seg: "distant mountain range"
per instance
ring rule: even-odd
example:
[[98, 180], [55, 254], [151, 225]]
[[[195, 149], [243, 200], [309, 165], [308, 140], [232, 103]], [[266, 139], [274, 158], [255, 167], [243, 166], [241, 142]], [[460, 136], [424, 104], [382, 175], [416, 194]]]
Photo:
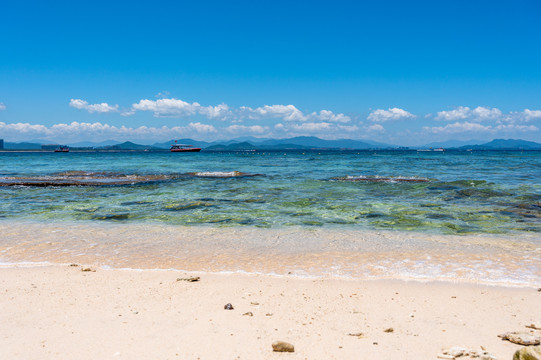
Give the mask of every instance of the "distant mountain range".
[[[298, 150], [319, 149], [363, 149], [386, 148], [397, 148], [388, 144], [347, 139], [333, 140], [326, 140], [315, 137], [302, 136], [285, 139], [263, 139], [252, 137], [244, 137], [226, 141], [206, 142], [189, 139], [180, 139], [176, 141], [181, 144], [189, 144], [209, 150], [236, 150], [244, 148], [248, 149], [269, 150], [281, 150], [294, 149]], [[174, 140], [163, 143], [154, 143], [153, 147], [168, 149]]]
[[[408, 149], [403, 147], [381, 143], [348, 139], [326, 140], [315, 137], [300, 136], [287, 139], [263, 139], [252, 137], [245, 137], [224, 141], [206, 142], [187, 138], [176, 140], [177, 144], [188, 144], [202, 148], [207, 151], [259, 150], [322, 150], [329, 149], [336, 150], [399, 149]], [[486, 143], [477, 140], [463, 141], [454, 140], [443, 142], [436, 142], [422, 146], [409, 148], [413, 150], [442, 147], [449, 150], [541, 150], [541, 144], [531, 141], [508, 139], [496, 139]], [[100, 143], [82, 142], [67, 144], [73, 149], [118, 150], [168, 150], [175, 140], [148, 145], [137, 144], [129, 141], [123, 143], [113, 140], [109, 140]], [[40, 150], [42, 144], [50, 144], [50, 141], [41, 143], [33, 142], [25, 142], [19, 143], [5, 142], [3, 147], [7, 150]], [[151, 142], [143, 141], [147, 144]]]
[[449, 141], [438, 142], [434, 142], [421, 146], [417, 147], [418, 149], [439, 148], [458, 148], [463, 146], [470, 147], [473, 145], [477, 145], [481, 144], [486, 143], [486, 141], [480, 140], [447, 140]]
[[472, 145], [462, 146], [458, 149], [486, 150], [541, 150], [541, 144], [535, 142], [522, 140], [504, 139], [496, 139], [484, 144], [476, 145]]

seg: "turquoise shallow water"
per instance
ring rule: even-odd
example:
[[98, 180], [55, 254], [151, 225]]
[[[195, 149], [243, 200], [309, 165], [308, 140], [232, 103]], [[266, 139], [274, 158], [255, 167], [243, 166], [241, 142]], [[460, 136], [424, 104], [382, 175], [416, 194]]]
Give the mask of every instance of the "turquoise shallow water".
[[280, 228], [293, 226], [330, 228], [381, 229], [449, 234], [480, 234], [541, 233], [541, 152], [330, 152], [252, 152], [175, 154], [167, 152], [155, 153], [0, 153], [0, 186], [0, 199], [0, 219], [46, 222], [86, 222], [163, 223], [171, 225]]

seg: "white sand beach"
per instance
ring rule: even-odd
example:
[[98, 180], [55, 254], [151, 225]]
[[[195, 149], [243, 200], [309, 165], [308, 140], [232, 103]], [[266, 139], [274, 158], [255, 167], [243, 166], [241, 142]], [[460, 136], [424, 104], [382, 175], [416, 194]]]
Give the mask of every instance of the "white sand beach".
[[[460, 346], [477, 351], [484, 349], [498, 359], [509, 359], [520, 346], [500, 339], [496, 335], [509, 331], [537, 331], [524, 327], [531, 324], [541, 325], [541, 292], [534, 288], [515, 288], [439, 282], [372, 281], [327, 279], [315, 280], [257, 275], [200, 273], [192, 274], [175, 271], [149, 270], [144, 271], [106, 270], [90, 266], [93, 271], [82, 271], [83, 266], [12, 267], [0, 269], [0, 359], [296, 359], [436, 359], [444, 348]], [[274, 353], [270, 344], [278, 340], [289, 342], [296, 348], [293, 353]], [[199, 276], [200, 280], [195, 283], [177, 279]], [[232, 303], [233, 310], [223, 309], [227, 303]]]

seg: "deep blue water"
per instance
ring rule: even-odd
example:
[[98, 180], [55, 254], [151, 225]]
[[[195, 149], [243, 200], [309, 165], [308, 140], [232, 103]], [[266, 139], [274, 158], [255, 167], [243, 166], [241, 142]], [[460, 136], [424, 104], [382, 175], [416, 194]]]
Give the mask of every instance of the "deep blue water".
[[[361, 229], [387, 229], [455, 234], [490, 233], [541, 232], [541, 152], [336, 152], [207, 152], [183, 154], [165, 152], [105, 153], [44, 153], [0, 152], [0, 183], [13, 186], [0, 186], [0, 218], [38, 221], [159, 222], [182, 225], [281, 227], [293, 226], [322, 227], [351, 227]], [[87, 186], [62, 186], [78, 182]]]

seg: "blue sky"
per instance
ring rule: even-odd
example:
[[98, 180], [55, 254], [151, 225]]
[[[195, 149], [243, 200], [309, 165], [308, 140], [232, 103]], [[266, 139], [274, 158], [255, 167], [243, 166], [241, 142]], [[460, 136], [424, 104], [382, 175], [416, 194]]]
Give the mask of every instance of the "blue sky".
[[10, 141], [41, 139], [54, 142], [99, 141], [110, 139], [153, 142], [188, 137], [206, 141], [247, 136], [282, 138], [308, 134], [324, 138], [367, 139], [402, 145], [416, 145], [434, 141], [505, 138], [541, 140], [541, 3], [537, 1], [338, 1], [328, 2], [306, 1], [129, 1], [94, 2], [48, 1], [2, 2], [0, 10], [0, 138]]

